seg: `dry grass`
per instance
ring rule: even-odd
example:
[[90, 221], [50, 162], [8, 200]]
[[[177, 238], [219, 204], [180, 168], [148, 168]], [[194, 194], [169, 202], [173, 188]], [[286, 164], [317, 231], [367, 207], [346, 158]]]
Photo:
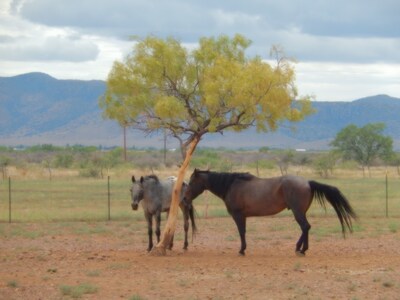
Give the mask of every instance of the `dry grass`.
[[[85, 178], [79, 177], [79, 170], [61, 169], [52, 170], [52, 178], [50, 182], [46, 169], [35, 167], [24, 169], [10, 167], [8, 172], [12, 179], [12, 220], [17, 222], [46, 221], [106, 220], [108, 216], [108, 201], [107, 178]], [[301, 167], [293, 167], [289, 171], [295, 174], [336, 186], [344, 193], [360, 216], [374, 216], [381, 217], [386, 215], [386, 182], [385, 177], [387, 172], [389, 180], [388, 192], [389, 216], [400, 217], [400, 187], [396, 168], [371, 168], [371, 177], [363, 178], [362, 170], [356, 170], [340, 169], [336, 170], [331, 178], [325, 179], [318, 177], [311, 168]], [[124, 168], [112, 169], [108, 174], [111, 179], [111, 216], [112, 220], [143, 219], [143, 211], [132, 212], [130, 208], [130, 197], [129, 193], [130, 179], [133, 174], [137, 177], [154, 173], [150, 168], [144, 170]], [[204, 193], [194, 203], [199, 217], [223, 217], [228, 216], [224, 203], [209, 193]], [[0, 222], [8, 222], [8, 181], [3, 179], [0, 183]], [[322, 215], [335, 216], [335, 212], [329, 207], [326, 213], [317, 205], [312, 205], [308, 215]], [[162, 178], [178, 173], [178, 167], [153, 170], [155, 174]], [[279, 169], [260, 170], [260, 177], [280, 176]], [[248, 171], [256, 175], [256, 169], [238, 168], [232, 171]], [[191, 169], [186, 175], [187, 180], [191, 173]], [[286, 211], [281, 214], [292, 214]], [[397, 231], [394, 227], [390, 230]]]

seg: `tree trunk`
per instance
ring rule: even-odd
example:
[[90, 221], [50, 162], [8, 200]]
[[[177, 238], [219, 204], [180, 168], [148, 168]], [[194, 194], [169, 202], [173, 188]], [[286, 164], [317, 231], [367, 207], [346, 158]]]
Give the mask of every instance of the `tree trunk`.
[[172, 199], [168, 219], [160, 241], [153, 249], [150, 254], [154, 256], [166, 256], [166, 248], [170, 243], [175, 231], [177, 218], [181, 192], [182, 186], [184, 179], [185, 174], [188, 167], [191, 159], [196, 147], [200, 140], [200, 137], [195, 137], [189, 145], [187, 149], [185, 158], [179, 170], [178, 176], [173, 189], [172, 194]]
[[126, 127], [128, 126], [124, 125], [123, 126], [123, 156], [124, 162], [127, 162], [127, 151], [126, 134]]
[[166, 167], [166, 162], [167, 146], [167, 136], [166, 129], [164, 129], [163, 144], [163, 162]]

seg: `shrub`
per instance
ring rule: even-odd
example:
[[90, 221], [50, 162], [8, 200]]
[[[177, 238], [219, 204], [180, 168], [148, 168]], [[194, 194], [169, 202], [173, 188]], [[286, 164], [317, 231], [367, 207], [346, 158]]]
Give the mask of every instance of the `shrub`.
[[90, 284], [84, 283], [77, 286], [72, 286], [64, 285], [60, 287], [61, 291], [63, 295], [71, 296], [73, 298], [79, 298], [83, 296], [81, 295], [88, 294], [93, 294], [97, 293], [98, 289], [97, 287]]
[[67, 168], [71, 167], [74, 161], [74, 158], [72, 154], [66, 153], [64, 154], [57, 154], [54, 162], [54, 166], [57, 168]]
[[97, 168], [93, 167], [89, 167], [89, 168], [81, 170], [79, 174], [80, 174], [81, 177], [86, 177], [97, 178], [101, 176], [101, 170]]

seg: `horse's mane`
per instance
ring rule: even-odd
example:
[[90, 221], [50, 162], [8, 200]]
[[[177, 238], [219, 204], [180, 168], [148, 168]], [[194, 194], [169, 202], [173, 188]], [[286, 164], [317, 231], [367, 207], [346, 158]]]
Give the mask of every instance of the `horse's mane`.
[[247, 172], [246, 173], [238, 172], [231, 173], [225, 172], [200, 171], [208, 174], [209, 178], [208, 183], [209, 181], [210, 188], [213, 192], [224, 197], [234, 181], [239, 180], [247, 181], [251, 180], [256, 177], [255, 176]]
[[157, 176], [153, 174], [152, 175], [148, 175], [144, 177], [144, 180], [152, 179], [156, 181], [157, 182], [159, 182], [159, 180], [158, 176]]

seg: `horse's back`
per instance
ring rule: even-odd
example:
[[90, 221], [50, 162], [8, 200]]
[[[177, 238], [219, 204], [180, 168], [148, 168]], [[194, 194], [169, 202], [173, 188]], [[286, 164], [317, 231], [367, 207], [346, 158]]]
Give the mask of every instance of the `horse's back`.
[[141, 202], [144, 210], [152, 214], [156, 213], [158, 211], [164, 212], [169, 210], [171, 199], [172, 188], [173, 184], [170, 179], [162, 180], [156, 180], [152, 177], [148, 177], [146, 181], [143, 185], [144, 191], [144, 196]]
[[160, 182], [160, 191], [159, 191], [162, 208], [162, 211], [169, 211], [170, 205], [171, 205], [172, 195], [172, 190], [175, 182], [172, 177], [171, 179], [170, 177]]
[[303, 177], [294, 175], [283, 175], [285, 176], [281, 176], [281, 181], [284, 186], [302, 189], [307, 188], [309, 188], [309, 180]]
[[237, 208], [243, 210], [247, 216], [254, 216], [273, 215], [278, 213], [286, 208], [290, 208], [297, 205], [296, 202], [300, 203], [300, 207], [309, 207], [311, 196], [310, 188], [307, 180], [301, 177], [292, 175], [284, 175], [284, 176], [265, 178], [254, 177], [250, 180], [239, 180], [235, 182], [227, 196], [228, 200], [231, 204], [233, 209]]
[[236, 180], [232, 185], [225, 198], [225, 202], [228, 209], [231, 213], [235, 211], [241, 211], [246, 216], [262, 216], [275, 214], [286, 208], [281, 204], [283, 203], [278, 201], [277, 197], [279, 184], [279, 178], [264, 178], [254, 177], [249, 180]]

